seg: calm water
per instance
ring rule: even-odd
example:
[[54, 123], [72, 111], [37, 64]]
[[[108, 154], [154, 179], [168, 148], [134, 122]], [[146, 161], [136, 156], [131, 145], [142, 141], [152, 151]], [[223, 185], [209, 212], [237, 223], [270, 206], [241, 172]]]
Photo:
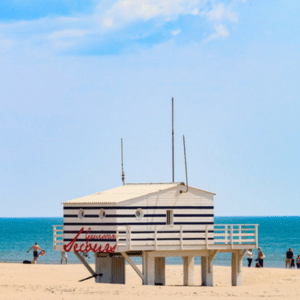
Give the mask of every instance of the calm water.
[[[60, 253], [53, 250], [53, 236], [52, 225], [58, 225], [63, 223], [63, 218], [0, 218], [0, 262], [21, 262], [25, 259], [32, 260], [32, 250], [27, 255], [27, 250], [36, 242], [46, 250], [46, 255], [38, 258], [39, 263], [60, 263]], [[215, 224], [259, 224], [258, 230], [259, 234], [259, 244], [266, 256], [264, 263], [264, 267], [284, 267], [285, 252], [287, 251], [288, 247], [292, 247], [295, 255], [300, 254], [300, 239], [298, 231], [300, 226], [300, 217], [215, 217]], [[214, 265], [230, 265], [230, 254], [218, 254], [214, 261]], [[167, 263], [172, 264], [182, 264], [182, 258], [167, 258]], [[74, 254], [68, 253], [70, 263], [78, 263], [78, 260]], [[196, 257], [194, 262], [200, 265], [200, 258]], [[248, 262], [244, 258], [244, 266]], [[93, 258], [89, 259], [92, 263]], [[257, 253], [255, 249], [254, 253]]]

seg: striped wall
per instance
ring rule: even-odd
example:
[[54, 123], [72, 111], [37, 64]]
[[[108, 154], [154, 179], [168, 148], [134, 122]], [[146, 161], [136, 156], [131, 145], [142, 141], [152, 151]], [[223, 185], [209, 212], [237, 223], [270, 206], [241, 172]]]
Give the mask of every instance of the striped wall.
[[[80, 229], [84, 228], [82, 234], [78, 237], [77, 241], [82, 243], [86, 241], [86, 232], [91, 227], [90, 234], [97, 235], [102, 234], [115, 235], [119, 233], [125, 237], [118, 240], [125, 242], [128, 238], [128, 231], [130, 231], [131, 244], [137, 246], [149, 245], [153, 245], [153, 242], [156, 238], [156, 243], [172, 245], [178, 244], [181, 238], [188, 244], [196, 245], [205, 243], [206, 229], [208, 232], [209, 243], [213, 243], [214, 208], [213, 203], [213, 195], [205, 192], [190, 188], [188, 193], [179, 193], [177, 186], [171, 190], [163, 191], [135, 199], [125, 201], [115, 204], [64, 204], [64, 244], [68, 243], [73, 240]], [[94, 239], [90, 241], [92, 245], [95, 244], [115, 243], [117, 239], [112, 238], [103, 240], [99, 239]], [[173, 225], [166, 225], [166, 210], [173, 210]], [[136, 218], [136, 212], [140, 208], [143, 213], [143, 218]], [[99, 216], [101, 208], [105, 210], [106, 217], [102, 219]], [[84, 210], [84, 218], [80, 219], [78, 215], [80, 209]]]

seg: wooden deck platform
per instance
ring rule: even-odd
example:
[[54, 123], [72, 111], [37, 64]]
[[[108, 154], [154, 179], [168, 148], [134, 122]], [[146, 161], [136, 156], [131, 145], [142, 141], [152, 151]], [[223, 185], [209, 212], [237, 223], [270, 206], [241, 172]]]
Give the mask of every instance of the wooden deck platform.
[[[258, 248], [258, 224], [217, 224], [213, 226], [213, 231], [208, 229], [208, 225], [205, 230], [200, 231], [192, 230], [183, 226], [153, 226], [147, 230], [134, 228], [134, 230], [129, 226], [118, 227], [114, 235], [114, 240], [110, 239], [110, 243], [116, 246], [114, 253], [95, 252], [95, 261], [96, 269], [94, 272], [79, 252], [74, 253], [87, 268], [95, 278], [96, 282], [115, 283], [125, 283], [125, 258], [140, 277], [145, 285], [165, 285], [165, 257], [182, 257], [183, 261], [184, 278], [183, 279], [184, 285], [194, 285], [194, 257], [201, 257], [201, 265], [202, 285], [207, 286], [213, 286], [213, 260], [218, 253], [231, 253], [232, 281], [232, 285], [236, 286], [242, 284], [242, 260], [246, 253], [248, 248], [254, 249]], [[53, 240], [54, 250], [59, 251], [63, 251], [64, 240], [69, 237], [64, 232], [64, 225], [53, 225]], [[141, 256], [143, 261], [142, 270], [139, 270], [130, 257], [132, 256]], [[94, 241], [92, 243], [107, 243], [107, 239]], [[103, 278], [97, 275], [102, 272], [106, 274]], [[84, 229], [82, 233], [84, 235], [88, 229]], [[79, 240], [84, 242], [83, 235]]]
[[[153, 226], [148, 230], [132, 228], [131, 226], [121, 226], [117, 228], [114, 241], [109, 242], [117, 245], [115, 251], [116, 253], [136, 251], [168, 251], [191, 250], [216, 250], [224, 252], [231, 252], [231, 250], [241, 250], [251, 248], [257, 249], [258, 245], [258, 224], [246, 224], [242, 225], [238, 224], [215, 224], [213, 232], [209, 232], [207, 225], [205, 230], [199, 231], [191, 230], [182, 226]], [[69, 236], [64, 233], [63, 225], [53, 225], [53, 240], [54, 250], [59, 251], [63, 251], [63, 241]], [[101, 242], [106, 244], [106, 239]], [[96, 242], [100, 245], [101, 241]]]

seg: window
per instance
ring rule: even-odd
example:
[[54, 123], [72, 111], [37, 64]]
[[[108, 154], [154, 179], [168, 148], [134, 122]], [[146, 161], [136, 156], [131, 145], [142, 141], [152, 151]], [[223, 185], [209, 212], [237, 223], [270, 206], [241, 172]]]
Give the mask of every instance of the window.
[[84, 210], [82, 209], [80, 209], [78, 213], [78, 215], [79, 219], [83, 219], [84, 217]]
[[166, 225], [173, 225], [173, 210], [167, 210], [166, 215]]
[[104, 209], [101, 209], [99, 215], [101, 219], [104, 219], [106, 217], [106, 213]]
[[138, 208], [135, 214], [135, 215], [137, 219], [141, 219], [143, 216], [144, 215], [142, 209], [139, 208], [139, 210]]

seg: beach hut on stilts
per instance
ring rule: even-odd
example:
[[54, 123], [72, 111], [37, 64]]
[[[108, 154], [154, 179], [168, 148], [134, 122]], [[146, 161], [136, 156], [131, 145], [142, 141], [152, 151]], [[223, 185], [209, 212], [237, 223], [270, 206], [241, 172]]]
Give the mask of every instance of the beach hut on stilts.
[[[141, 278], [144, 285], [165, 285], [165, 257], [183, 257], [183, 285], [194, 285], [194, 257], [201, 257], [201, 270], [202, 286], [213, 286], [213, 261], [216, 255], [221, 252], [231, 252], [232, 285], [242, 285], [242, 259], [249, 247], [254, 248], [258, 247], [257, 241], [258, 225], [235, 225], [231, 224], [221, 225], [214, 224], [214, 193], [209, 192], [180, 183], [151, 183], [147, 184], [128, 184], [102, 192], [63, 203], [64, 207], [64, 222], [61, 234], [63, 240], [59, 241], [58, 229], [54, 225], [54, 249], [60, 251], [73, 251], [95, 278], [96, 282], [111, 283], [125, 283], [125, 259]], [[82, 255], [83, 252], [94, 252], [95, 258], [95, 271], [89, 266]], [[137, 267], [131, 257], [142, 256], [142, 270]]]
[[[248, 248], [258, 248], [258, 224], [214, 224], [214, 193], [188, 185], [186, 168], [186, 183], [180, 182], [174, 182], [174, 145], [172, 149], [173, 163], [173, 182], [167, 183], [125, 183], [125, 177], [123, 169], [123, 154], [122, 158], [122, 175], [123, 185], [115, 188], [80, 198], [64, 202], [63, 207], [64, 223], [60, 226], [54, 226], [54, 250], [61, 251], [73, 252], [89, 271], [97, 283], [125, 283], [125, 260], [134, 269], [141, 279], [144, 285], [165, 285], [165, 265], [167, 257], [182, 257], [183, 267], [183, 285], [189, 286], [194, 284], [194, 265], [195, 257], [201, 257], [201, 280], [203, 286], [213, 286], [213, 261], [218, 253], [231, 253], [231, 280], [234, 287], [242, 284], [242, 260]], [[83, 256], [84, 252], [94, 253], [95, 261], [95, 270], [88, 264]], [[142, 257], [142, 269], [134, 263], [133, 257]]]

